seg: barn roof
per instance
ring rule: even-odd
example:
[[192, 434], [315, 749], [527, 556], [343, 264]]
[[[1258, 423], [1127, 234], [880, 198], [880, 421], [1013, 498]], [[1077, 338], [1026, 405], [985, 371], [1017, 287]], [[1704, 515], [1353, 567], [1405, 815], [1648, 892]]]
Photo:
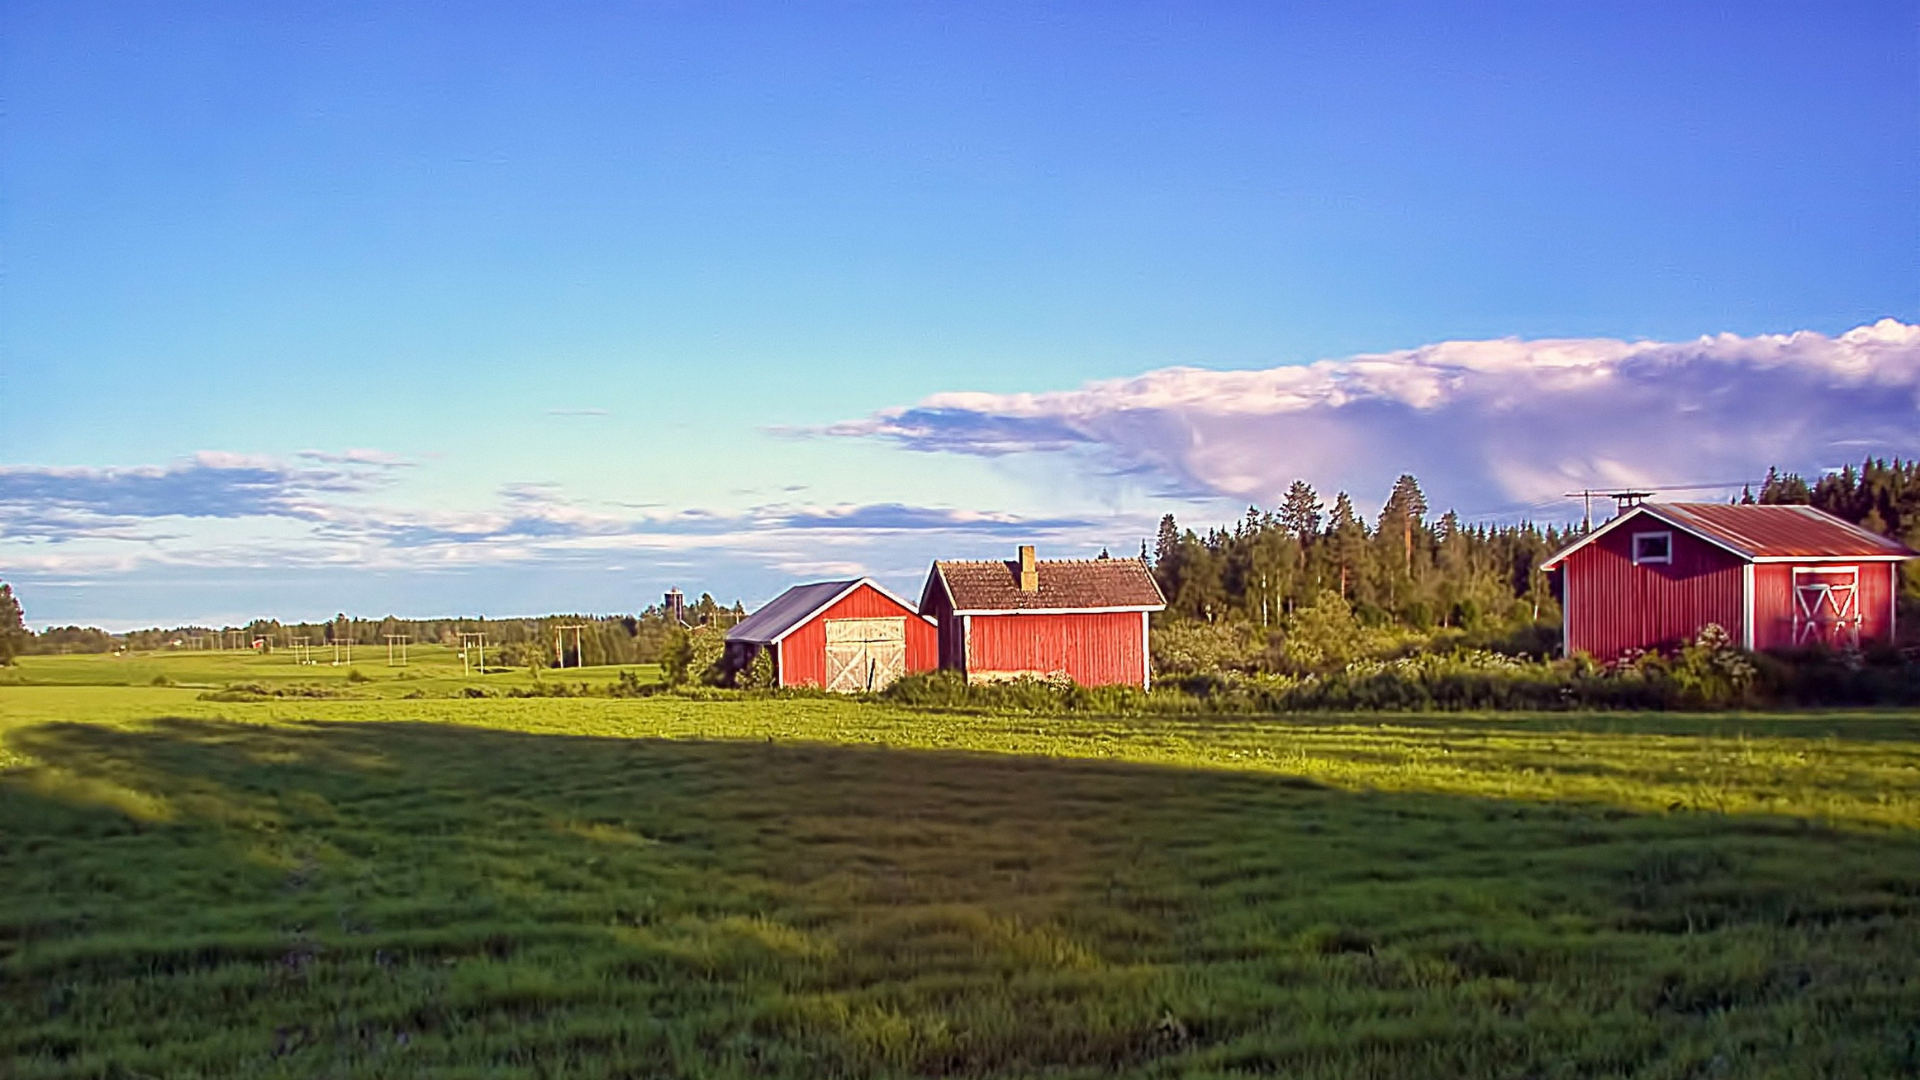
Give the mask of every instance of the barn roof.
[[1153, 577], [1142, 560], [1109, 558], [1088, 560], [1036, 560], [1038, 589], [1030, 594], [1019, 589], [1019, 563], [1010, 561], [936, 561], [928, 585], [931, 590], [935, 579], [943, 581], [957, 613], [1012, 611], [1058, 611], [1161, 610], [1166, 603]]
[[869, 578], [831, 581], [793, 586], [726, 632], [726, 640], [764, 644], [776, 642], [864, 584], [903, 607], [910, 614], [918, 614], [916, 608]]
[[1550, 569], [1575, 551], [1630, 520], [1651, 518], [1688, 532], [1751, 562], [1834, 559], [1897, 560], [1915, 556], [1915, 552], [1897, 542], [1811, 506], [1701, 503], [1647, 503], [1636, 507], [1555, 554], [1544, 565]]

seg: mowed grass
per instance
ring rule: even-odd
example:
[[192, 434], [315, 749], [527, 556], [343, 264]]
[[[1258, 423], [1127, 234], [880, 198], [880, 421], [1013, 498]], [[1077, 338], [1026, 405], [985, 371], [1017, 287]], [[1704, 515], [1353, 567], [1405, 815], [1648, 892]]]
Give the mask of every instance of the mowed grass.
[[1102, 1075], [1811, 1077], [1920, 1074], [1920, 715], [1359, 717], [1190, 721], [1008, 717], [913, 712], [831, 700], [341, 700], [215, 703], [182, 689], [24, 686], [0, 693], [0, 1076], [674, 1076]]
[[20, 657], [12, 667], [0, 668], [0, 686], [148, 686], [160, 683], [204, 691], [245, 684], [273, 689], [307, 688], [335, 694], [367, 697], [445, 696], [472, 688], [498, 693], [531, 687], [538, 681], [601, 686], [616, 681], [621, 671], [629, 671], [646, 683], [660, 681], [658, 665], [602, 666], [545, 670], [538, 678], [528, 669], [499, 669], [497, 651], [487, 650], [488, 672], [476, 673], [480, 655], [476, 649], [469, 665], [458, 648], [429, 644], [410, 644], [403, 663], [382, 646], [357, 646], [349, 653], [337, 653], [325, 645], [311, 648], [304, 663], [288, 648], [260, 654], [249, 650], [168, 650], [122, 654], [37, 655]]

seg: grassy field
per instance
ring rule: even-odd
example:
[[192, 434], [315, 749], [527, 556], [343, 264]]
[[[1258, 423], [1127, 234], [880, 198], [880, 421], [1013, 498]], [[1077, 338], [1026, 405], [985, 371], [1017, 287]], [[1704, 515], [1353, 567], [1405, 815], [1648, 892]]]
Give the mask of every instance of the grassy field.
[[1920, 1075], [1920, 715], [1331, 717], [1218, 720], [1100, 720], [939, 714], [828, 700], [502, 699], [203, 701], [196, 689], [28, 684], [0, 693], [0, 1076], [557, 1076], [1104, 1075], [1834, 1077]]
[[[501, 692], [533, 686], [536, 677], [528, 669], [499, 669], [494, 652], [486, 657], [494, 666], [483, 676], [475, 674], [456, 647], [417, 644], [408, 647], [405, 666], [389, 662], [385, 647], [356, 647], [347, 663], [336, 663], [333, 650], [317, 646], [308, 653], [312, 661], [304, 664], [286, 649], [260, 655], [249, 650], [177, 650], [129, 654], [82, 654], [21, 657], [13, 668], [0, 668], [0, 688], [25, 685], [148, 686], [158, 683], [200, 690], [217, 690], [240, 684], [286, 689], [298, 688], [362, 697], [447, 696], [470, 687]], [[553, 669], [540, 673], [543, 681], [600, 685], [615, 681], [622, 670], [632, 671], [645, 682], [659, 681], [656, 665]], [[476, 667], [480, 658], [477, 650], [471, 660]]]

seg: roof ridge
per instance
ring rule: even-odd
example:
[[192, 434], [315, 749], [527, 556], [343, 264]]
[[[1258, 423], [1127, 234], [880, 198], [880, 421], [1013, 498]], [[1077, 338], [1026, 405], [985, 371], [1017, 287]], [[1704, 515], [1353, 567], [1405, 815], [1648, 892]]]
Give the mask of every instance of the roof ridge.
[[[1133, 556], [1121, 557], [1108, 556], [1107, 558], [1036, 559], [1036, 565], [1055, 564], [1088, 564], [1097, 565], [1111, 563], [1143, 563], [1142, 559]], [[935, 565], [989, 565], [1015, 563], [1017, 558], [1007, 559], [935, 559]]]

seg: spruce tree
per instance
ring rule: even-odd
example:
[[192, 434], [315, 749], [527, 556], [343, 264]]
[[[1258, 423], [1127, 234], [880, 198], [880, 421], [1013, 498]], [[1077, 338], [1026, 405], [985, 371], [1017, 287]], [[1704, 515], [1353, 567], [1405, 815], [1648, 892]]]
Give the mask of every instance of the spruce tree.
[[1309, 544], [1318, 536], [1321, 526], [1323, 505], [1311, 485], [1303, 480], [1295, 480], [1290, 486], [1276, 515], [1279, 525], [1290, 533], [1303, 545]]
[[15, 657], [26, 651], [30, 636], [24, 624], [24, 612], [10, 585], [0, 581], [0, 666], [11, 665]]
[[1340, 583], [1340, 594], [1343, 599], [1348, 598], [1352, 584], [1364, 565], [1368, 535], [1365, 527], [1356, 514], [1350, 497], [1344, 490], [1338, 493], [1328, 527], [1327, 538]]

